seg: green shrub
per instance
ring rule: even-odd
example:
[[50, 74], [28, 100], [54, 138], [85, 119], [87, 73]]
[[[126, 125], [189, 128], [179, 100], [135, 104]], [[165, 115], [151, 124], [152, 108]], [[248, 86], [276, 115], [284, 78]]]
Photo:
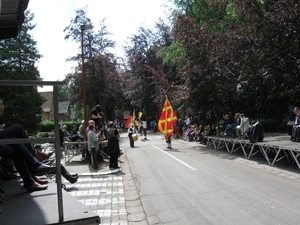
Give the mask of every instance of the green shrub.
[[[39, 137], [42, 132], [42, 135], [47, 135], [43, 133], [47, 133], [47, 134], [53, 131], [54, 129], [54, 121], [44, 121], [40, 123], [40, 134], [38, 135]], [[76, 125], [78, 130], [80, 123], [81, 122], [71, 121], [65, 121], [64, 120], [63, 125], [67, 125], [68, 129], [68, 131], [70, 131], [72, 126], [72, 125]]]

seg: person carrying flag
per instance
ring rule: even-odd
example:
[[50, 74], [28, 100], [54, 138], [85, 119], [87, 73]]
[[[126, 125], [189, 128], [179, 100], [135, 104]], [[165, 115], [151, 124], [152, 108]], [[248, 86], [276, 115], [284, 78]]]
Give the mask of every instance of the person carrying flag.
[[176, 116], [174, 113], [172, 106], [167, 97], [166, 98], [165, 103], [164, 103], [162, 111], [158, 124], [158, 130], [165, 135], [166, 141], [167, 145], [168, 144], [167, 148], [170, 149], [172, 149], [171, 142], [171, 138], [173, 134], [174, 124], [176, 120]]

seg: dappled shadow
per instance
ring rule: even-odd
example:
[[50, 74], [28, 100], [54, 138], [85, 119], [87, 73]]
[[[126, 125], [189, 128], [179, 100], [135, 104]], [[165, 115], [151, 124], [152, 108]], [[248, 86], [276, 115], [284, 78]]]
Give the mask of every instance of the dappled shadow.
[[[241, 148], [232, 154], [229, 154], [225, 146], [217, 150], [212, 146], [207, 147], [206, 145], [199, 144], [199, 146], [191, 146], [190, 149], [194, 150], [200, 154], [206, 154], [213, 155], [220, 158], [230, 160], [234, 160], [238, 158], [248, 159], [245, 156]], [[300, 143], [296, 143], [289, 141], [290, 137], [286, 135], [278, 134], [277, 136], [273, 134], [272, 136], [267, 136], [262, 144], [271, 145], [278, 145], [282, 146], [284, 145], [290, 147], [288, 148], [300, 149]], [[299, 169], [295, 161], [294, 161], [290, 155], [289, 160], [286, 158], [281, 159], [281, 160], [276, 162], [272, 167], [299, 174]], [[270, 166], [267, 161], [263, 155], [259, 150], [257, 146], [254, 147], [257, 153], [251, 156], [249, 160], [257, 163], [261, 165]], [[269, 162], [272, 163], [276, 153], [273, 151], [268, 152]], [[248, 157], [251, 149], [247, 148], [245, 150]]]

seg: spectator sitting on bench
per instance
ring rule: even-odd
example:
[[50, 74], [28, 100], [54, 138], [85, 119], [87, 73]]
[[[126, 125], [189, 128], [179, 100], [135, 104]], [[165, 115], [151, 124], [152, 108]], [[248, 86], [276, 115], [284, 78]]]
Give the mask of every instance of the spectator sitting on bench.
[[230, 114], [224, 114], [223, 117], [223, 122], [222, 127], [223, 135], [226, 136], [228, 131], [226, 132], [227, 127], [231, 125], [232, 123], [232, 121], [229, 115]]
[[36, 154], [35, 156], [39, 161], [48, 160], [54, 152], [53, 151], [45, 152], [42, 151], [43, 148], [42, 147], [39, 143], [38, 145], [35, 145]]
[[245, 134], [246, 130], [248, 130], [250, 126], [249, 118], [244, 116], [244, 115], [242, 112], [240, 115], [240, 123], [241, 124], [237, 125], [236, 130], [236, 134], [239, 139], [243, 139]]
[[187, 131], [187, 139], [189, 142], [193, 141], [194, 137], [193, 139], [193, 135], [195, 131], [195, 125], [189, 125], [189, 127]]
[[292, 122], [292, 126], [291, 141], [294, 142], [299, 142], [300, 140], [300, 109], [299, 107], [295, 107], [294, 109], [295, 119], [293, 123]]
[[227, 124], [226, 128], [223, 135], [226, 136], [235, 136], [235, 130], [238, 125], [240, 125], [241, 120], [240, 117], [240, 113], [236, 113], [234, 117], [233, 123], [231, 124]]
[[203, 143], [204, 139], [204, 130], [202, 125], [199, 125], [199, 142], [202, 143]]
[[65, 142], [71, 134], [69, 133], [67, 129], [67, 125], [63, 125], [62, 127], [63, 139]]
[[191, 125], [191, 129], [192, 129], [188, 134], [188, 140], [191, 141], [195, 141], [193, 140], [198, 141], [200, 139], [199, 136], [200, 134], [199, 129], [197, 125]]
[[186, 141], [190, 141], [189, 136], [189, 135], [193, 130], [193, 129], [192, 125], [188, 125], [186, 128], [184, 135], [184, 138], [182, 138]]
[[79, 141], [77, 140], [84, 141], [84, 137], [78, 133], [76, 125], [74, 125], [73, 124], [72, 129], [70, 132], [71, 136], [71, 140], [74, 141]]
[[192, 134], [194, 140], [196, 141], [200, 141], [200, 132], [198, 124], [195, 128], [193, 133]]
[[203, 134], [202, 135], [201, 139], [204, 141], [200, 142], [200, 144], [204, 144], [205, 145], [207, 144], [207, 140], [206, 136], [212, 136], [216, 134], [215, 131], [214, 125], [210, 126], [212, 125], [207, 125], [205, 130]]
[[[10, 145], [14, 151], [9, 154], [6, 149], [5, 154], [9, 156], [15, 162], [15, 166], [23, 180], [24, 184], [28, 191], [32, 191], [45, 190], [48, 186], [40, 186], [42, 184], [48, 183], [32, 175], [28, 172], [33, 170], [31, 169], [39, 170], [39, 173], [42, 173], [41, 175], [55, 171], [55, 167], [50, 166], [46, 165], [39, 161], [36, 157], [36, 150], [31, 143], [26, 143], [24, 144], [14, 144]], [[28, 138], [28, 136], [24, 129], [21, 125], [13, 125], [4, 129], [1, 125], [0, 134], [0, 139]], [[4, 108], [3, 101], [4, 100], [0, 99], [0, 116], [3, 117]], [[24, 166], [19, 157], [20, 157], [26, 162], [27, 166]], [[34, 183], [30, 182], [33, 180], [36, 182]], [[39, 186], [36, 183], [40, 184]], [[2, 155], [3, 157], [6, 155]], [[45, 171], [44, 173], [41, 172]], [[21, 173], [23, 174], [22, 177]], [[41, 167], [41, 169], [38, 168]]]
[[0, 155], [4, 157], [12, 159], [15, 167], [20, 175], [24, 183], [24, 186], [28, 192], [40, 191], [47, 189], [48, 186], [42, 180], [31, 175], [31, 174], [28, 170], [32, 170], [35, 175], [42, 175], [53, 172], [56, 168], [54, 167], [43, 164], [30, 154], [27, 148], [22, 144], [10, 144], [4, 145], [0, 144]]
[[[61, 166], [61, 175], [72, 184], [77, 182], [79, 176], [78, 173], [74, 174], [70, 174], [67, 170], [62, 164]], [[38, 153], [38, 152], [46, 154], [42, 151], [43, 147], [39, 144], [35, 145], [35, 147], [37, 151], [37, 155]], [[52, 172], [55, 173], [55, 171]], [[47, 158], [48, 159], [50, 156]], [[44, 182], [47, 183], [49, 182]]]
[[[4, 118], [3, 120], [4, 106], [3, 101], [1, 98], [0, 101], [0, 139], [15, 138], [29, 138], [25, 130], [21, 125], [17, 124], [11, 126], [6, 128], [4, 126]], [[33, 145], [30, 143], [25, 143], [24, 145], [31, 154], [35, 154], [35, 150]]]

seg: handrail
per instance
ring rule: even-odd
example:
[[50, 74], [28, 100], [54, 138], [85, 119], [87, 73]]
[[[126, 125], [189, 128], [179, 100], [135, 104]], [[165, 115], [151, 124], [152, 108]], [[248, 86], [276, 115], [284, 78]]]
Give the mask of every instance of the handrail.
[[40, 143], [55, 142], [55, 138], [26, 138], [16, 139], [12, 139], [6, 138], [8, 139], [0, 139], [0, 144], [16, 144], [33, 143]]
[[60, 86], [64, 85], [64, 82], [62, 81], [48, 81], [30, 80], [1, 80], [0, 82], [0, 86]]
[[[55, 134], [59, 134], [59, 129], [58, 104], [58, 86], [60, 86], [64, 85], [64, 82], [60, 81], [50, 81], [30, 80], [0, 80], [0, 86], [53, 86], [53, 95], [54, 117], [54, 132]], [[57, 192], [58, 208], [59, 222], [63, 222], [64, 220], [63, 205], [62, 190], [61, 173], [61, 163], [60, 144], [59, 135], [56, 135], [55, 138], [48, 138], [46, 142], [50, 142], [48, 141], [53, 140], [55, 141], [55, 146], [56, 152], [55, 156], [56, 162], [56, 176]], [[26, 140], [26, 142], [22, 139], [19, 139], [20, 143], [28, 143], [31, 139], [30, 138]], [[16, 144], [18, 140], [14, 139], [14, 141]], [[2, 139], [2, 143], [5, 143], [4, 139]], [[39, 139], [34, 139], [37, 140]]]

